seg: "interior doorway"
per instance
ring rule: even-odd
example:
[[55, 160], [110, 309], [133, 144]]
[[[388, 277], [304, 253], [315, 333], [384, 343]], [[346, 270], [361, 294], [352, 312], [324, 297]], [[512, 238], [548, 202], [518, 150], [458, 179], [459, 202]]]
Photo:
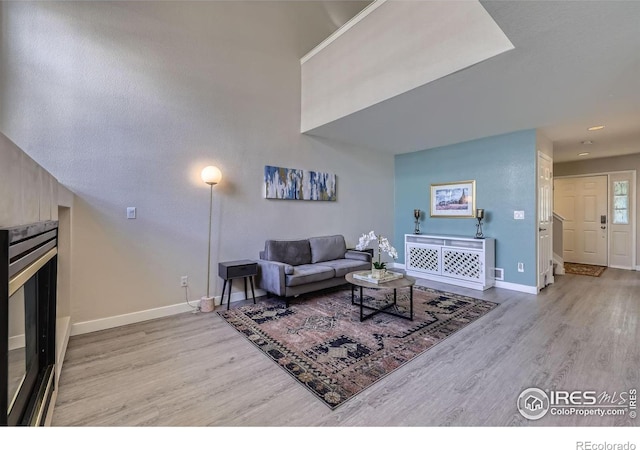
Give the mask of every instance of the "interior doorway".
[[635, 171], [558, 178], [554, 179], [554, 210], [565, 219], [563, 229], [563, 257], [565, 262], [579, 263], [628, 269], [633, 269], [635, 262]]
[[554, 180], [554, 203], [557, 212], [565, 218], [563, 230], [563, 257], [566, 262], [608, 266], [608, 251], [607, 212], [608, 206], [607, 191], [607, 175], [561, 178]]

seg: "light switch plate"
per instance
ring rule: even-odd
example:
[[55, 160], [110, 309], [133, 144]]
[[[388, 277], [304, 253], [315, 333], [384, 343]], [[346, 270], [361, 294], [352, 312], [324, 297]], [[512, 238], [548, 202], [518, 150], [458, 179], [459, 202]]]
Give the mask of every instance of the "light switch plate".
[[127, 218], [130, 219], [136, 219], [136, 207], [127, 207]]
[[524, 211], [514, 211], [514, 219], [517, 220], [524, 220]]

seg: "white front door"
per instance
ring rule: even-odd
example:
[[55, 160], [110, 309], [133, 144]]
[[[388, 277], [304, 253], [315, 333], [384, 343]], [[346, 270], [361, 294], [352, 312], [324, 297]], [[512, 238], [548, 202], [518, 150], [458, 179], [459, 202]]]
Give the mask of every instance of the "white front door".
[[553, 181], [552, 174], [552, 159], [540, 152], [538, 154], [538, 281], [537, 288], [541, 289], [554, 282], [553, 275], [553, 249], [552, 232], [553, 210], [552, 185]]
[[556, 211], [565, 218], [563, 230], [563, 257], [565, 262], [569, 262], [608, 266], [608, 237], [607, 176], [603, 175], [593, 176], [554, 179], [554, 203]]
[[610, 196], [609, 200], [610, 206], [610, 222], [609, 226], [610, 230], [611, 243], [609, 253], [609, 261], [611, 267], [627, 269], [632, 269], [635, 262], [634, 222], [635, 214], [635, 172], [630, 171], [628, 172], [614, 173], [610, 175], [610, 183], [609, 188]]

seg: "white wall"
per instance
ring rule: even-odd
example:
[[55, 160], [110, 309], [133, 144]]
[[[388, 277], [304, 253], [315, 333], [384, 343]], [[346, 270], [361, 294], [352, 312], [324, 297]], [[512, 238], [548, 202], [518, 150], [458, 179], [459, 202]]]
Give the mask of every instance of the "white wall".
[[553, 142], [541, 132], [538, 130], [536, 130], [536, 150], [548, 156], [553, 160], [554, 154]]
[[374, 2], [360, 15], [328, 40], [302, 59], [302, 112], [301, 131], [306, 132], [406, 92], [514, 48], [509, 40], [478, 1], [379, 1]]
[[[199, 299], [205, 292], [209, 188], [198, 179], [201, 168], [211, 163], [221, 168], [224, 181], [214, 188], [212, 271], [212, 293], [219, 295], [222, 283], [217, 276], [217, 261], [256, 258], [266, 238], [294, 238], [342, 232], [352, 246], [362, 232], [374, 229], [391, 236], [393, 209], [393, 157], [300, 135], [300, 57], [339, 26], [325, 4], [314, 2], [20, 2], [4, 5], [4, 60], [0, 80], [3, 91], [0, 128], [76, 194], [72, 216], [72, 318], [77, 323], [181, 303], [185, 292], [179, 287], [180, 275], [189, 275], [189, 299]], [[337, 173], [338, 202], [300, 202], [265, 200], [261, 194], [264, 164]], [[138, 220], [126, 220], [126, 206], [138, 207]], [[343, 12], [364, 5], [345, 1]]]

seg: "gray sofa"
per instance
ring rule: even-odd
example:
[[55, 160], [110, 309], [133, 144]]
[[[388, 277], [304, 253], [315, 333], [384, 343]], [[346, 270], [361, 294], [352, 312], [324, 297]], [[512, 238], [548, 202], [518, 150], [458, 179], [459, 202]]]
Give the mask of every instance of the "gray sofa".
[[371, 269], [371, 257], [370, 253], [351, 250], [347, 250], [344, 237], [339, 235], [314, 237], [298, 240], [266, 240], [265, 249], [260, 252], [260, 258], [257, 262], [259, 267], [257, 278], [258, 286], [270, 294], [284, 297], [288, 306], [290, 297], [318, 290], [345, 284], [345, 276], [348, 272]]

